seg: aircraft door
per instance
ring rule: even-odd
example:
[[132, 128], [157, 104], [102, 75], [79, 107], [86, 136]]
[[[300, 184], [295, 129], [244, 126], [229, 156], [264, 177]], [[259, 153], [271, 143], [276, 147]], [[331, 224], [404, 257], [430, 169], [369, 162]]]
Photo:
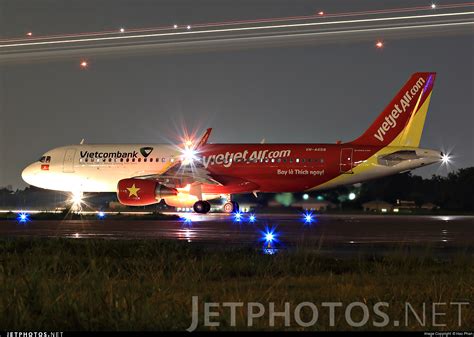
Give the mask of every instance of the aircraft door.
[[76, 149], [74, 149], [70, 148], [72, 149], [67, 149], [64, 157], [63, 166], [63, 172], [66, 173], [74, 173], [74, 158], [76, 153]]
[[340, 172], [343, 173], [353, 174], [352, 168], [353, 166], [353, 149], [351, 148], [342, 148], [340, 154]]

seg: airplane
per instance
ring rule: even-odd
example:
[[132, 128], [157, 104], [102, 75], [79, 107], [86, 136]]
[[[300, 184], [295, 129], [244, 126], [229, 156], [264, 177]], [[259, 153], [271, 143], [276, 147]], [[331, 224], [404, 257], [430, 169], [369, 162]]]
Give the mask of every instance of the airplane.
[[129, 206], [143, 206], [158, 203], [163, 200], [171, 207], [192, 207], [196, 213], [208, 213], [211, 208], [209, 200], [221, 197], [226, 200], [222, 211], [230, 213], [238, 211], [238, 204], [231, 199], [232, 194], [271, 192], [304, 192], [334, 188], [338, 186], [359, 183], [372, 179], [407, 171], [441, 161], [445, 158], [441, 151], [419, 148], [420, 141], [436, 75], [434, 72], [418, 72], [413, 74], [369, 128], [358, 138], [347, 143], [323, 144], [213, 144], [207, 142], [213, 129], [208, 129], [197, 143], [188, 142], [184, 145], [162, 144], [84, 144], [64, 146], [48, 151], [38, 161], [23, 169], [22, 178], [28, 184], [47, 189], [77, 193], [90, 192], [116, 192], [119, 203]]

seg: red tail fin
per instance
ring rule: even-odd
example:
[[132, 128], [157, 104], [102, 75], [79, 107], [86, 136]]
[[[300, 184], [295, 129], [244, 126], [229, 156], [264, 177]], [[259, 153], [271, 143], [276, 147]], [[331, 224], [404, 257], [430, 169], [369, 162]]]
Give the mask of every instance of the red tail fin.
[[[398, 93], [364, 134], [352, 142], [352, 144], [369, 145], [379, 145], [386, 146], [390, 144], [402, 133], [404, 133], [397, 145], [401, 146], [410, 145], [418, 146], [419, 140], [424, 123], [424, 120], [429, 102], [429, 98], [432, 90], [436, 74], [432, 72], [414, 73]], [[409, 144], [402, 139], [407, 139], [408, 133], [412, 133]], [[419, 112], [424, 115], [417, 116], [416, 121], [414, 117]]]

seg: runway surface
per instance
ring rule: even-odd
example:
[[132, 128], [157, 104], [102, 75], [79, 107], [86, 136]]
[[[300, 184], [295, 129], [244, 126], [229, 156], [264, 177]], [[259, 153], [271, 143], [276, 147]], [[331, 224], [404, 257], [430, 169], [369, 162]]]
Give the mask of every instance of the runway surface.
[[5, 237], [55, 237], [79, 239], [84, 238], [123, 239], [165, 239], [186, 241], [192, 243], [220, 246], [244, 246], [270, 248], [279, 250], [303, 246], [340, 254], [349, 253], [356, 251], [382, 251], [386, 249], [396, 249], [410, 247], [423, 250], [430, 249], [444, 254], [462, 251], [471, 253], [474, 246], [474, 216], [374, 215], [316, 215], [311, 223], [306, 223], [300, 214], [258, 214], [255, 223], [249, 223], [249, 215], [244, 215], [239, 222], [234, 216], [223, 214], [202, 215], [178, 214], [183, 217], [179, 220], [115, 220], [111, 219], [93, 220], [66, 220], [42, 221], [34, 220], [24, 223], [13, 221], [0, 221], [0, 236]]

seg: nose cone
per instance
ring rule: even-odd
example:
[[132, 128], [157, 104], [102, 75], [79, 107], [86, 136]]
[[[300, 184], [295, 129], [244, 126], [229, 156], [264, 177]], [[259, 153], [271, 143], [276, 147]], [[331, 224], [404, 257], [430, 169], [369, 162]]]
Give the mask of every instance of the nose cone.
[[31, 185], [34, 185], [34, 179], [37, 174], [37, 169], [36, 165], [32, 164], [31, 164], [22, 171], [22, 179], [27, 183]]

